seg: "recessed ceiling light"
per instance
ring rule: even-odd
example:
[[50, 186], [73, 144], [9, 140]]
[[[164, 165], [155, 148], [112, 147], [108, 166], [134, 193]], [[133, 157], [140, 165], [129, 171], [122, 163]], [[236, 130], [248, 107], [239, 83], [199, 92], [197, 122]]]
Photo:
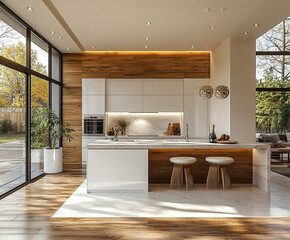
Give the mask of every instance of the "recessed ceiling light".
[[245, 35], [246, 35], [249, 33], [247, 32], [242, 33]]
[[26, 9], [30, 11], [34, 9], [31, 7], [26, 7], [28, 8]]
[[149, 37], [145, 37], [145, 40], [149, 40]]
[[146, 45], [143, 47], [148, 48], [148, 46]]
[[206, 8], [205, 11], [208, 12], [210, 11], [210, 8]]
[[192, 48], [195, 48], [194, 44], [193, 46], [192, 44]]
[[223, 7], [219, 10], [222, 12], [226, 10], [226, 9], [227, 8]]
[[214, 26], [210, 26], [210, 29], [214, 29], [216, 27]]
[[92, 47], [93, 48], [95, 48], [94, 44]]
[[52, 30], [50, 33], [53, 34], [56, 32]]
[[147, 25], [151, 25], [151, 22], [147, 21], [149, 22], [146, 22]]
[[63, 38], [59, 36], [58, 39], [61, 40]]
[[69, 50], [71, 48], [67, 47], [66, 50]]
[[256, 23], [252, 26], [257, 27], [260, 25], [257, 23]]

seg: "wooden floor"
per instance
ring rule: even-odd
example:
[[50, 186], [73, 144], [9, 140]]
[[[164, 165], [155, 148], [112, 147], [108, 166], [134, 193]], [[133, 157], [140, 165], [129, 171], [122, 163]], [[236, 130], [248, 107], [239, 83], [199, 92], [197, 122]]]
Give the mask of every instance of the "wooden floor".
[[46, 239], [127, 239], [148, 239], [152, 240], [157, 239], [254, 239], [290, 239], [290, 218], [227, 218], [223, 219], [217, 218], [56, 218], [50, 218], [62, 204], [75, 190], [83, 181], [85, 177], [83, 170], [73, 170], [62, 174], [52, 175], [48, 175], [5, 198], [0, 201], [0, 239], [10, 240], [17, 239], [33, 240]]

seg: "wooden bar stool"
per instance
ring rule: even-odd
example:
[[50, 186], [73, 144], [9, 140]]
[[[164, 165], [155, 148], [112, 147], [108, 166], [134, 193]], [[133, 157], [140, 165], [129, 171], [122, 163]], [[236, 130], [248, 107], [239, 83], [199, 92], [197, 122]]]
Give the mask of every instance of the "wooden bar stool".
[[193, 188], [194, 184], [191, 168], [191, 165], [195, 163], [196, 162], [196, 158], [192, 157], [172, 157], [171, 159], [170, 157], [170, 162], [173, 163], [173, 168], [170, 185], [172, 189], [173, 188], [181, 188], [181, 184], [183, 184], [183, 172], [184, 170], [185, 177], [186, 189], [188, 189]]
[[218, 187], [218, 182], [220, 181], [220, 177], [219, 173], [221, 170], [221, 176], [223, 189], [226, 189], [231, 188], [231, 181], [227, 167], [234, 162], [234, 159], [230, 157], [206, 157], [206, 161], [210, 163], [206, 184], [206, 187], [209, 188], [217, 189]]

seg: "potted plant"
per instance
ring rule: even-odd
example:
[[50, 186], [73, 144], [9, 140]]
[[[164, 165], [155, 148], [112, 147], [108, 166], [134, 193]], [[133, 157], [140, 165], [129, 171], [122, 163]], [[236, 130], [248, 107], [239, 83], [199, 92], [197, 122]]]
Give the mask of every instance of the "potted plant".
[[128, 126], [132, 123], [123, 118], [119, 118], [121, 119], [116, 119], [115, 122], [116, 124], [119, 128], [121, 132], [121, 135], [126, 135], [127, 132], [126, 131], [128, 127]]
[[45, 120], [41, 123], [42, 127], [47, 130], [48, 133], [50, 137], [50, 142], [48, 147], [44, 149], [44, 172], [49, 173], [57, 173], [61, 172], [63, 168], [62, 163], [62, 148], [60, 147], [56, 147], [58, 142], [61, 138], [63, 136], [65, 136], [69, 142], [70, 142], [75, 139], [69, 134], [76, 131], [69, 127], [69, 123], [64, 124], [54, 111], [48, 108], [42, 111]]

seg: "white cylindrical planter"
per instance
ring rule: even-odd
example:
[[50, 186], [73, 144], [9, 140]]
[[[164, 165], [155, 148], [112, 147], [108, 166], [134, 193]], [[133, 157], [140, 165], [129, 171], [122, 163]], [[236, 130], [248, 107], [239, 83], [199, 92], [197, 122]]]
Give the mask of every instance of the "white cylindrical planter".
[[44, 151], [44, 172], [47, 173], [57, 173], [62, 172], [63, 168], [62, 157], [62, 148], [52, 149], [45, 148]]

